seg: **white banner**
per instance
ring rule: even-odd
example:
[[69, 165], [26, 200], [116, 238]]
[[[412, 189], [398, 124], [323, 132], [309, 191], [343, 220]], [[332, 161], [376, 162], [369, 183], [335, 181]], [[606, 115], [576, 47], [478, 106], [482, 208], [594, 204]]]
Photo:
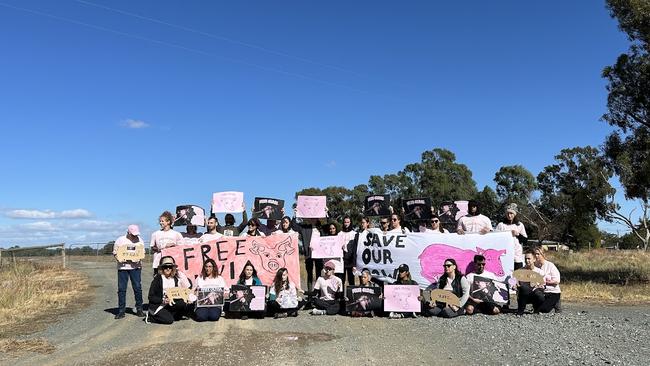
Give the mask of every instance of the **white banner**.
[[474, 234], [460, 235], [456, 234], [416, 233], [389, 233], [385, 235], [378, 229], [371, 229], [367, 237], [360, 237], [357, 249], [357, 266], [359, 270], [368, 269], [375, 278], [391, 283], [396, 279], [398, 266], [403, 263], [407, 264], [412, 278], [423, 288], [427, 288], [433, 283], [437, 283], [438, 279], [444, 272], [443, 266], [445, 259], [452, 258], [457, 262], [459, 270], [464, 274], [471, 272], [474, 254], [482, 254], [486, 259], [486, 266], [485, 270], [494, 273], [499, 280], [503, 280], [512, 275], [514, 267], [514, 248], [511, 233], [507, 232], [489, 233], [484, 235]]

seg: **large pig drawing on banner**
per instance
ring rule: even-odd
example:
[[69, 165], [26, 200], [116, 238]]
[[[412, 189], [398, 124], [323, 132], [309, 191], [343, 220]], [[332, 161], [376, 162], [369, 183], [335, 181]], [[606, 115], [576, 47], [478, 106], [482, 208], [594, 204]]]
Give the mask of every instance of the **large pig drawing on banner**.
[[462, 273], [470, 273], [473, 269], [473, 255], [480, 254], [486, 258], [486, 265], [485, 270], [491, 272], [500, 277], [505, 275], [502, 263], [501, 258], [506, 252], [506, 250], [487, 249], [487, 250], [477, 247], [476, 250], [466, 249], [461, 249], [451, 246], [443, 244], [431, 244], [418, 256], [422, 270], [421, 275], [425, 278], [433, 283], [437, 283], [439, 278], [444, 272], [443, 265], [446, 258], [453, 258], [457, 262], [458, 268]]
[[263, 269], [269, 272], [275, 272], [281, 268], [286, 267], [286, 263], [285, 256], [293, 253], [295, 249], [292, 245], [291, 237], [287, 237], [289, 238], [277, 243], [273, 248], [265, 242], [259, 242], [253, 239], [250, 250], [248, 251], [259, 256]]

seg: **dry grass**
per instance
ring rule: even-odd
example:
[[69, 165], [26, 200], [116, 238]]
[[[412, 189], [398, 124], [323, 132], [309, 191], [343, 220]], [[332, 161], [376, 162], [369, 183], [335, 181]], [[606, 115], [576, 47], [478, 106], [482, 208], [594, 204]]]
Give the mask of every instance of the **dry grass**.
[[86, 278], [80, 274], [68, 269], [62, 269], [60, 265], [55, 266], [44, 264], [22, 261], [18, 261], [15, 266], [11, 264], [5, 264], [0, 270], [0, 352], [35, 351], [45, 351], [49, 349], [42, 340], [20, 340], [9, 338], [18, 335], [22, 332], [37, 330], [44, 321], [51, 321], [54, 316], [69, 310], [72, 304], [76, 305], [80, 296], [84, 295], [89, 286]]
[[580, 283], [574, 282], [561, 284], [562, 295], [562, 299], [571, 302], [582, 302], [617, 305], [627, 305], [650, 304], [650, 285], [646, 284], [628, 285], [616, 285], [597, 283], [589, 281]]
[[22, 340], [12, 339], [0, 339], [0, 351], [8, 353], [35, 352], [46, 354], [52, 353], [55, 349], [47, 340], [41, 338], [37, 339], [26, 339]]

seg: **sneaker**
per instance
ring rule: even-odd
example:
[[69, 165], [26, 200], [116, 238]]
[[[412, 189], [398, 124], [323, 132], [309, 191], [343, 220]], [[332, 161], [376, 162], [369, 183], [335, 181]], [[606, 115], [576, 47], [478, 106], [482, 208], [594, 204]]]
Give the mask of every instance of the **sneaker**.
[[313, 309], [311, 312], [312, 315], [325, 315], [326, 313], [326, 311], [325, 310]]
[[249, 317], [246, 315], [242, 315], [241, 318], [241, 320], [247, 320]]
[[136, 316], [141, 317], [145, 317], [145, 315], [142, 309], [137, 309]]
[[296, 317], [298, 316], [298, 312], [296, 311], [292, 311], [294, 312], [289, 312], [288, 316], [291, 317]]
[[116, 315], [115, 315], [114, 319], [121, 319], [125, 318], [125, 314], [124, 312], [120, 312]]
[[389, 317], [389, 318], [394, 319], [398, 319], [403, 318], [403, 315], [400, 313], [394, 312], [390, 312]]
[[557, 303], [555, 305], [554, 310], [555, 308], [555, 313], [561, 313], [562, 311], [562, 309], [560, 299], [558, 299]]
[[289, 315], [286, 313], [277, 313], [274, 315], [274, 319], [285, 318]]

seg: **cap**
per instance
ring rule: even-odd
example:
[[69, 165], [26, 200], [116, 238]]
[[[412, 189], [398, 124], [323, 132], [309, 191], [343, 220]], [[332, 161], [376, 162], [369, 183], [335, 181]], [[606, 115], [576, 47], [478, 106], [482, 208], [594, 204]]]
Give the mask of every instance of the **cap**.
[[169, 267], [169, 266], [173, 267], [177, 267], [177, 265], [175, 263], [173, 258], [169, 256], [164, 256], [160, 262], [159, 266], [162, 267]]
[[327, 261], [324, 265], [324, 269], [326, 267], [334, 269], [336, 268], [335, 262], [331, 260]]
[[140, 231], [138, 225], [132, 224], [133, 225], [129, 225], [127, 230], [129, 234], [136, 236], [140, 235]]
[[401, 264], [398, 268], [398, 272], [408, 272], [409, 270], [409, 266], [406, 264]]

